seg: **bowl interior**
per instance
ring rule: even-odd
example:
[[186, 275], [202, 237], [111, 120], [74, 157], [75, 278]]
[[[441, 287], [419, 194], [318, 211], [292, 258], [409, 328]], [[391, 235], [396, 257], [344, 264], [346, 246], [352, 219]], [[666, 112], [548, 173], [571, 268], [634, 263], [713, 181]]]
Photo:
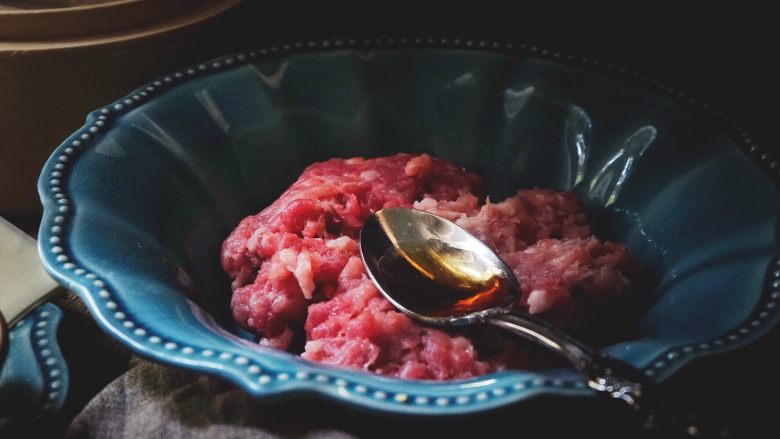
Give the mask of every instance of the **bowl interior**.
[[[334, 157], [378, 156], [402, 152], [425, 152], [464, 164], [484, 177], [495, 200], [503, 198], [519, 188], [535, 186], [576, 191], [589, 205], [600, 237], [625, 242], [655, 279], [651, 306], [637, 326], [638, 337], [607, 348], [612, 354], [643, 368], [666, 349], [716, 338], [736, 329], [753, 311], [763, 291], [768, 264], [777, 253], [778, 190], [723, 131], [669, 101], [605, 77], [541, 60], [486, 53], [449, 50], [371, 51], [351, 51], [294, 55], [278, 60], [230, 67], [184, 81], [123, 113], [71, 162], [64, 189], [73, 201], [66, 246], [78, 264], [109, 287], [115, 304], [143, 321], [145, 332], [204, 346], [227, 339], [239, 349], [257, 349], [230, 319], [230, 289], [219, 263], [219, 245], [242, 217], [257, 212], [277, 197], [309, 163]], [[302, 361], [283, 353], [263, 351], [279, 361]], [[91, 114], [88, 125], [100, 120], [101, 112]], [[53, 209], [57, 200], [44, 199]]]

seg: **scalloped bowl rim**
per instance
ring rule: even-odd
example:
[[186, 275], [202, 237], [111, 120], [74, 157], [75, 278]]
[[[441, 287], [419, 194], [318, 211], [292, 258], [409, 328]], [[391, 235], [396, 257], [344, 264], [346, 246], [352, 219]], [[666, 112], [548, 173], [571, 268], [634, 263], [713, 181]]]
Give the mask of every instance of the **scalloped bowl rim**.
[[[193, 352], [184, 352], [178, 347], [187, 343], [160, 337], [137, 336], [142, 329], [128, 332], [127, 320], [114, 318], [116, 314], [130, 314], [129, 310], [111, 315], [99, 303], [112, 295], [99, 273], [89, 273], [72, 261], [78, 261], [65, 243], [69, 234], [62, 229], [73, 206], [59, 185], [59, 177], [80, 148], [96, 139], [111, 128], [113, 119], [165, 92], [172, 86], [217, 71], [239, 67], [253, 62], [272, 61], [285, 56], [367, 48], [353, 40], [322, 40], [316, 43], [277, 46], [215, 58], [153, 80], [112, 103], [87, 114], [86, 123], [57, 147], [45, 164], [38, 182], [38, 190], [44, 209], [39, 236], [39, 252], [46, 270], [59, 282], [77, 294], [86, 304], [99, 326], [135, 352], [159, 362], [217, 375], [234, 383], [255, 397], [285, 396], [305, 393], [327, 397], [349, 405], [389, 412], [423, 415], [447, 415], [480, 411], [503, 406], [541, 394], [591, 396], [595, 393], [570, 369], [546, 370], [547, 376], [529, 371], [506, 371], [466, 380], [439, 382], [402, 380], [308, 362], [286, 353], [265, 352], [260, 354], [250, 352], [246, 356], [281, 355], [295, 358], [297, 366], [294, 370], [270, 370], [268, 374], [250, 359], [228, 352], [216, 356], [215, 348], [207, 358], [192, 356]], [[755, 341], [780, 321], [780, 312], [765, 313], [762, 321], [748, 319], [728, 333], [714, 339], [669, 346], [649, 362], [644, 372], [661, 382], [694, 358], [732, 350]], [[484, 44], [473, 48], [468, 40], [445, 40], [438, 45], [416, 41], [412, 49], [474, 50], [511, 56], [535, 58], [587, 71], [587, 61], [574, 59], [575, 65], [562, 63], [559, 54], [549, 56], [533, 47], [531, 52], [516, 52], [514, 45]], [[768, 312], [780, 297], [780, 261], [776, 253], [767, 269], [768, 280], [754, 311], [763, 300]], [[372, 42], [371, 50], [400, 49], [390, 40]], [[727, 133], [730, 139], [754, 152], [757, 147], [743, 143]], [[563, 372], [560, 378], [549, 378], [549, 372]], [[52, 243], [61, 248], [57, 253], [50, 252]], [[660, 94], [639, 88], [656, 96], [665, 97]], [[671, 99], [686, 109], [690, 106]], [[770, 156], [763, 152], [764, 161]]]

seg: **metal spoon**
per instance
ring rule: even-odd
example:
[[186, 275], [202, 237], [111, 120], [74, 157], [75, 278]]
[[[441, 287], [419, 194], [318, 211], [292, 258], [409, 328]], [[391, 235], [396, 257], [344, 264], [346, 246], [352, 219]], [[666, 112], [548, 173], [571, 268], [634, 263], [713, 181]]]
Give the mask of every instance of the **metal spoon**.
[[[360, 250], [367, 271], [381, 293], [403, 313], [430, 325], [451, 326], [486, 323], [506, 329], [526, 339], [544, 346], [566, 358], [586, 379], [589, 386], [597, 391], [623, 401], [644, 415], [643, 421], [654, 425], [661, 403], [648, 395], [656, 393], [656, 384], [648, 380], [642, 372], [629, 364], [606, 356], [547, 323], [512, 307], [519, 291], [518, 282], [512, 271], [489, 247], [457, 225], [443, 218], [419, 210], [404, 208], [387, 208], [377, 212], [365, 222], [360, 235]], [[692, 416], [680, 416], [675, 412], [664, 417], [690, 435], [698, 434], [698, 428], [690, 422]]]

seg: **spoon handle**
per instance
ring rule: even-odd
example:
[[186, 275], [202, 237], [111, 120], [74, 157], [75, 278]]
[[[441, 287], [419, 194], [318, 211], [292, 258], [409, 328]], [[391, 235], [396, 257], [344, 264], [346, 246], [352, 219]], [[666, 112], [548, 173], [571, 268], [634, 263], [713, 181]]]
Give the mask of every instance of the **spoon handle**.
[[643, 373], [629, 365], [621, 363], [617, 369], [617, 360], [609, 358], [542, 320], [520, 311], [510, 310], [506, 312], [487, 317], [486, 322], [510, 331], [535, 343], [543, 345], [567, 359], [578, 371], [588, 379], [588, 385], [596, 390], [609, 392], [613, 397], [621, 399], [633, 405], [646, 380]]
[[648, 379], [642, 371], [629, 364], [602, 354], [559, 330], [548, 323], [523, 312], [512, 310], [486, 317], [486, 322], [510, 331], [533, 342], [543, 345], [565, 357], [587, 380], [588, 385], [601, 394], [624, 401], [637, 415], [644, 428], [667, 437], [728, 437], [729, 424], [722, 419], [701, 418], [685, 404], [670, 400], [668, 392], [663, 392], [658, 384]]

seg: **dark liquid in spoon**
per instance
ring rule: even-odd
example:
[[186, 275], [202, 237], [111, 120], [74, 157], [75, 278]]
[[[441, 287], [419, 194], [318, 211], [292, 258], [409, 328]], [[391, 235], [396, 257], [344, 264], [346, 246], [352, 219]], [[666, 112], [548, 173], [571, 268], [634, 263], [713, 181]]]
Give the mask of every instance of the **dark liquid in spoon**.
[[[513, 291], [510, 283], [506, 278], [495, 275], [477, 281], [466, 273], [449, 270], [428, 270], [425, 274], [410, 264], [408, 259], [398, 254], [390, 248], [377, 262], [381, 277], [380, 282], [393, 292], [394, 299], [402, 306], [419, 314], [435, 317], [460, 316], [474, 312], [504, 305], [512, 298]], [[433, 257], [429, 248], [424, 255], [415, 254], [407, 249], [407, 257], [415, 261]]]

